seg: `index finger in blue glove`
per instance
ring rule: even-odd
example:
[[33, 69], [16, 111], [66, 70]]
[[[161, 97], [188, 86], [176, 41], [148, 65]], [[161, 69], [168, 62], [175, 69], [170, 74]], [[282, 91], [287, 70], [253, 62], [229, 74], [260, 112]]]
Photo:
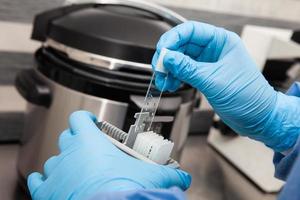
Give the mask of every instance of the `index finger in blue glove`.
[[101, 145], [103, 151], [111, 151], [117, 149], [98, 127], [97, 127], [95, 123], [97, 122], [96, 115], [95, 117], [92, 113], [85, 111], [77, 111], [73, 113], [72, 113], [69, 118], [70, 130], [72, 134], [72, 135], [77, 136], [84, 137], [78, 140], [74, 140], [81, 143], [82, 142], [86, 143], [88, 145]]
[[32, 173], [28, 176], [27, 181], [28, 188], [30, 192], [31, 196], [33, 196], [35, 192], [41, 185], [44, 181], [43, 182], [43, 177], [40, 173], [36, 172], [35, 172], [33, 173]]
[[167, 188], [171, 187], [176, 186], [184, 190], [188, 189], [191, 183], [191, 175], [186, 172], [182, 170], [170, 168], [170, 167], [165, 166], [165, 167], [161, 168], [165, 170], [165, 173], [162, 173], [166, 175], [166, 178], [163, 180], [169, 180], [167, 183], [166, 181], [164, 187]]
[[44, 167], [44, 173], [43, 173], [45, 177], [46, 180], [57, 166], [60, 160], [59, 156], [53, 156], [51, 157], [45, 162]]
[[[162, 73], [155, 70], [157, 64], [158, 57], [158, 53], [156, 51], [155, 53], [152, 60], [152, 67], [153, 71], [155, 71], [155, 84], [157, 88], [161, 91], [163, 90], [164, 91], [174, 92], [175, 91], [180, 87], [181, 83], [181, 81], [180, 81], [174, 77], [171, 73], [167, 74]], [[167, 79], [166, 81], [166, 76], [168, 76]]]
[[164, 65], [167, 70], [176, 78], [184, 82], [189, 84], [194, 87], [199, 89], [201, 91], [205, 85], [206, 80], [207, 82], [207, 77], [209, 77], [209, 74], [214, 72], [215, 68], [214, 69], [215, 64], [213, 63], [201, 62], [197, 62], [188, 56], [176, 51], [168, 51], [165, 56], [164, 59]]
[[58, 141], [58, 145], [60, 152], [64, 151], [66, 149], [71, 145], [72, 145], [74, 137], [69, 129], [68, 128], [67, 130], [63, 131], [64, 132], [60, 134]]
[[[199, 52], [199, 46], [200, 47], [206, 46], [214, 37], [217, 29], [216, 27], [208, 24], [198, 22], [190, 21], [179, 25], [163, 34], [160, 39], [157, 45], [157, 49], [159, 53], [162, 48], [166, 48], [172, 50], [178, 50], [188, 43], [195, 47], [190, 50], [191, 53], [195, 52]], [[186, 49], [181, 49], [181, 53], [182, 51], [187, 49], [185, 48]], [[198, 48], [198, 49], [194, 49], [194, 48]]]
[[84, 110], [80, 111], [77, 111], [72, 113], [69, 118], [69, 122], [70, 130], [73, 135], [80, 134], [99, 134], [100, 132], [100, 131], [96, 125], [97, 120], [96, 116], [91, 113], [87, 111], [82, 111]]
[[[181, 83], [178, 79], [176, 79], [170, 72], [168, 75], [157, 72], [155, 79], [155, 84], [157, 88], [161, 91], [163, 90], [164, 91], [174, 92], [175, 91], [180, 87]], [[166, 76], [168, 76], [167, 78], [166, 80]]]

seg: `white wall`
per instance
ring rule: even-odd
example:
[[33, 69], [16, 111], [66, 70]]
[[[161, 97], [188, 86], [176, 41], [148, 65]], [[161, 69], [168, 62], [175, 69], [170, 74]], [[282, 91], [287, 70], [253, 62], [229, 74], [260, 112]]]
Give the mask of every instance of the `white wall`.
[[242, 15], [256, 17], [262, 17], [267, 18], [284, 20], [291, 21], [300, 22], [300, 0], [147, 0], [161, 4], [171, 6], [205, 10], [218, 12], [225, 13]]

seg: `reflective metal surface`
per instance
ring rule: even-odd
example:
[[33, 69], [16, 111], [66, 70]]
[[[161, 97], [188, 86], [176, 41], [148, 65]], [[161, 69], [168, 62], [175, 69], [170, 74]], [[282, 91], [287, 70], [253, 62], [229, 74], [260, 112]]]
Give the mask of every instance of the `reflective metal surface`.
[[43, 164], [49, 157], [58, 153], [58, 149], [57, 145], [58, 137], [62, 131], [68, 128], [68, 122], [67, 120], [70, 114], [75, 111], [81, 109], [91, 111], [97, 116], [99, 120], [105, 120], [122, 129], [124, 123], [128, 105], [127, 103], [117, 102], [88, 95], [74, 91], [55, 83], [48, 79], [38, 72], [43, 79], [50, 87], [53, 96], [52, 103], [49, 109], [28, 103], [27, 110], [25, 116], [25, 127], [23, 137], [21, 141], [22, 145], [20, 152], [18, 167], [19, 172], [25, 177], [32, 171], [42, 171]]
[[65, 53], [71, 59], [75, 60], [79, 62], [93, 65], [98, 67], [105, 68], [111, 70], [118, 70], [122, 68], [139, 69], [145, 71], [145, 70], [151, 72], [151, 66], [150, 64], [146, 64], [128, 61], [99, 55], [87, 52], [67, 46], [56, 41], [52, 39], [48, 38], [45, 43], [45, 46], [48, 46], [58, 50]]

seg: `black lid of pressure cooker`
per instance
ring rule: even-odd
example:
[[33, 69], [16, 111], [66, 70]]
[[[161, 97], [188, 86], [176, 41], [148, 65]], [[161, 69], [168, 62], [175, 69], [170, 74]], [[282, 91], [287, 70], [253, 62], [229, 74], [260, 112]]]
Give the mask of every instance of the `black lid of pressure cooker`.
[[156, 43], [161, 35], [175, 25], [177, 24], [147, 10], [137, 8], [123, 5], [99, 4], [81, 4], [79, 5], [72, 5], [48, 11], [38, 15], [35, 18], [32, 38], [37, 40], [44, 41], [49, 38], [67, 46], [75, 48], [83, 51], [119, 59], [142, 63], [150, 63], [155, 50]]
[[[103, 4], [78, 4], [50, 10], [36, 16], [33, 29], [32, 38], [41, 41], [54, 40], [60, 46], [50, 45], [48, 42], [36, 51], [35, 57], [36, 69], [46, 77], [54, 82], [76, 91], [95, 96], [108, 98], [114, 100], [129, 101], [131, 95], [145, 95], [152, 76], [151, 67], [143, 64], [150, 64], [154, 53], [156, 44], [161, 34], [182, 21], [178, 18], [164, 17], [165, 15], [155, 13], [144, 8], [121, 5]], [[60, 48], [61, 44], [80, 51], [74, 51], [80, 53], [79, 58], [90, 54], [85, 53], [90, 53], [108, 57], [105, 59], [117, 58], [124, 61], [118, 63], [117, 67], [111, 68], [103, 62], [88, 62], [87, 60], [95, 57], [83, 57], [89, 59], [83, 59], [74, 58], [66, 48]], [[194, 89], [183, 83], [176, 93], [167, 93], [163, 96], [182, 96], [183, 101], [192, 99], [194, 95]]]

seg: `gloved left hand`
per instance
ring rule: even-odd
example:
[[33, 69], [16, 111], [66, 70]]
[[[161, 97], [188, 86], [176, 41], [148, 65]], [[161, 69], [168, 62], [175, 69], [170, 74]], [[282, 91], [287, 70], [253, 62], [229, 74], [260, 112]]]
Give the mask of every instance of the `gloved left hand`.
[[173, 186], [177, 186], [184, 190], [188, 188], [191, 182], [191, 178], [189, 174], [183, 171], [170, 168], [166, 166], [151, 164], [136, 159], [126, 154], [113, 145], [99, 129], [95, 126], [96, 117], [90, 113], [85, 111], [79, 111], [72, 114], [69, 119], [70, 128], [62, 133], [59, 139], [60, 154], [52, 157], [44, 164], [44, 174], [36, 173], [32, 173], [28, 178], [28, 186], [33, 200], [68, 199], [86, 199], [99, 192], [127, 190], [162, 188], [168, 188]]

